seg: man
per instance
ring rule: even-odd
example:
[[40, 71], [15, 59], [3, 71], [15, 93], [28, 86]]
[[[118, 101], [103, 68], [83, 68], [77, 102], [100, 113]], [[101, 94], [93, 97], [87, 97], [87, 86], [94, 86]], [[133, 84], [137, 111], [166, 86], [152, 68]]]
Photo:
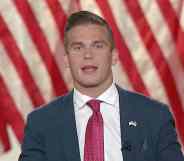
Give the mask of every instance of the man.
[[29, 114], [24, 139], [22, 146], [22, 152], [18, 161], [184, 161], [180, 146], [178, 142], [173, 120], [167, 106], [144, 96], [126, 91], [122, 89], [113, 82], [112, 65], [116, 64], [117, 56], [114, 50], [114, 42], [111, 30], [105, 20], [95, 14], [85, 11], [81, 11], [73, 14], [68, 19], [65, 29], [64, 42], [66, 53], [65, 58], [66, 66], [70, 68], [73, 77], [74, 85], [74, 90], [64, 96], [60, 97], [39, 109]]

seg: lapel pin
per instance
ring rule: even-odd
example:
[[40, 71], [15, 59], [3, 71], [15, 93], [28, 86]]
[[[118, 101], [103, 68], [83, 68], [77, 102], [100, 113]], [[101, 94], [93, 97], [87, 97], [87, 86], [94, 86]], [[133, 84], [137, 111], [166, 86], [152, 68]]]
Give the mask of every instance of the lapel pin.
[[129, 121], [128, 124], [130, 126], [132, 126], [136, 127], [137, 126], [137, 122], [135, 121]]

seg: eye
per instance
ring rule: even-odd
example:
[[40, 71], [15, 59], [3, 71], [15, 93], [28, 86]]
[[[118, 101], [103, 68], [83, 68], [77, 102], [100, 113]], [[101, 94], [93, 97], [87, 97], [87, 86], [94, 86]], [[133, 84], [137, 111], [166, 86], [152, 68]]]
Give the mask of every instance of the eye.
[[80, 45], [76, 45], [72, 47], [74, 51], [75, 50], [81, 50], [82, 47]]
[[96, 46], [96, 48], [103, 48], [104, 45], [102, 43], [98, 43], [94, 46]]
[[103, 49], [105, 46], [106, 45], [102, 42], [95, 42], [93, 46], [94, 48], [99, 49]]
[[84, 48], [84, 45], [80, 43], [74, 43], [76, 44], [71, 44], [69, 47], [69, 52], [71, 53], [75, 53], [73, 54], [77, 53], [75, 54], [81, 53]]

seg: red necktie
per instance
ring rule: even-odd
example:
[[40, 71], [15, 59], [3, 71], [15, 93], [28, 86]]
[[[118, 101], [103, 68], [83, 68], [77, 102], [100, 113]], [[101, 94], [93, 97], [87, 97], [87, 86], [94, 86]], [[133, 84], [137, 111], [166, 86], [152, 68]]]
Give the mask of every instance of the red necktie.
[[103, 124], [103, 120], [102, 116], [100, 112], [100, 101], [98, 100], [92, 100], [87, 103], [93, 111], [93, 113], [91, 117], [89, 119], [87, 124], [85, 138], [84, 155], [84, 161], [104, 161], [104, 133]]

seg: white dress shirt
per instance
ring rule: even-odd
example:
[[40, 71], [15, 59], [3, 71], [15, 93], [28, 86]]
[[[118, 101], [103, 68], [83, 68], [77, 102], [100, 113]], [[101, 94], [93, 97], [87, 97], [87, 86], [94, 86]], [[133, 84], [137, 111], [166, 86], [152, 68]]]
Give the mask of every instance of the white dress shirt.
[[[106, 91], [96, 98], [97, 99], [102, 101], [101, 105], [100, 106], [100, 110], [103, 118], [104, 124], [104, 153], [105, 161], [123, 161], [123, 158], [121, 150], [121, 135], [120, 124], [119, 103], [119, 95], [116, 87], [114, 83], [112, 83], [112, 84]], [[75, 89], [74, 90], [74, 98], [73, 96], [74, 101], [74, 105], [76, 121], [77, 129], [79, 144], [80, 151], [81, 161], [83, 161], [84, 157], [84, 150], [85, 136], [85, 132], [88, 120], [92, 114], [92, 111], [88, 105], [86, 105], [87, 102], [92, 99], [91, 97], [84, 95]]]

